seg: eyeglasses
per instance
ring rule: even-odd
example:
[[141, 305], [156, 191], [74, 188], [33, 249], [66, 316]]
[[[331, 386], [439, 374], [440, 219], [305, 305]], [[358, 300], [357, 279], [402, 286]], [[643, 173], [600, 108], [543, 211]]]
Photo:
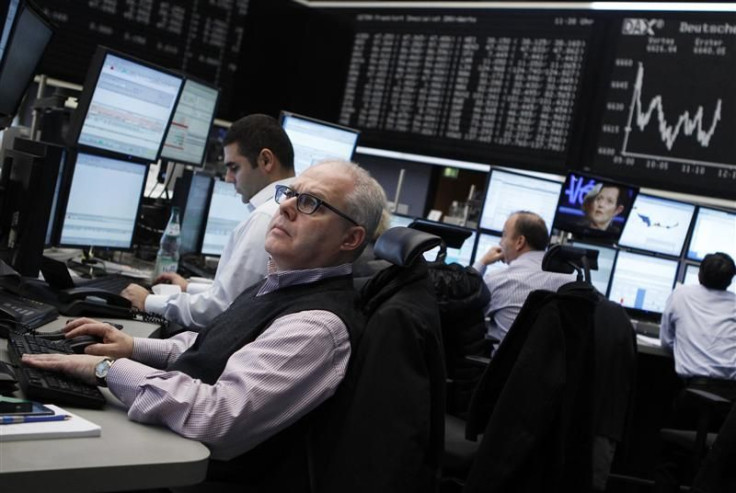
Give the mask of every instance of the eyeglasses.
[[296, 198], [296, 207], [299, 212], [309, 215], [313, 214], [321, 205], [357, 226], [361, 226], [356, 221], [336, 208], [324, 201], [308, 193], [300, 193], [285, 185], [277, 185], [275, 189], [275, 200], [279, 205], [285, 200]]

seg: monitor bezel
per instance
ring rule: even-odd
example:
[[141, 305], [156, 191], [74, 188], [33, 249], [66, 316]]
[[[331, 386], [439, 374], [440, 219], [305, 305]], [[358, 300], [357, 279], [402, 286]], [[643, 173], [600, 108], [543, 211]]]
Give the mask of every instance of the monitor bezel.
[[166, 130], [170, 126], [173, 115], [179, 100], [185, 79], [181, 72], [165, 68], [103, 45], [98, 45], [90, 61], [83, 85], [83, 89], [79, 97], [77, 107], [71, 116], [66, 136], [67, 146], [78, 148], [80, 152], [103, 155], [113, 159], [122, 159], [143, 164], [149, 164], [159, 160], [165, 137], [166, 131], [162, 136], [159, 146], [153, 158], [149, 158], [110, 150], [78, 143], [79, 139], [103, 68], [105, 60], [108, 54], [121, 58], [127, 61], [141, 65], [180, 79], [181, 83], [166, 125]]
[[172, 199], [172, 205], [179, 206], [181, 213], [181, 227], [183, 232], [189, 198], [195, 178], [202, 176], [208, 178], [209, 182], [207, 192], [207, 198], [203, 212], [203, 220], [198, 232], [196, 234], [196, 239], [194, 243], [194, 247], [191, 251], [181, 252], [184, 255], [199, 255], [201, 251], [211, 198], [214, 187], [215, 178], [209, 174], [201, 171], [192, 171], [186, 170], [183, 176], [187, 177], [182, 185], [186, 187], [186, 200], [183, 204], [177, 198], [176, 191]]
[[[208, 149], [209, 140], [212, 134], [214, 121], [215, 120], [222, 94], [221, 89], [216, 85], [202, 80], [202, 79], [183, 73], [183, 80], [175, 106], [162, 141], [161, 147], [159, 153], [159, 158], [161, 162], [161, 166], [171, 163], [188, 165], [198, 168], [204, 168]], [[173, 119], [183, 94], [185, 85], [188, 81], [216, 90], [217, 95], [208, 127], [208, 131], [200, 162], [189, 161], [185, 161], [163, 156], [165, 142], [171, 127]]]
[[284, 128], [285, 121], [287, 117], [292, 117], [313, 123], [349, 132], [355, 134], [355, 142], [352, 149], [349, 160], [353, 159], [357, 148], [361, 133], [359, 129], [354, 128], [304, 115], [286, 110], [281, 110], [278, 121], [282, 128]]

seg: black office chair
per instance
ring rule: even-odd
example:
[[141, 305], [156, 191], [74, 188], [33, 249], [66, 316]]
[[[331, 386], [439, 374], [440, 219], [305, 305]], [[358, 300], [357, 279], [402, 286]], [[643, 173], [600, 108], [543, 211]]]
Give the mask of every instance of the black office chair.
[[347, 375], [334, 397], [334, 405], [313, 437], [315, 441], [328, 444], [329, 456], [314, 464], [314, 491], [321, 493], [366, 492], [423, 493], [433, 491], [437, 479], [444, 435], [445, 376], [439, 317], [434, 291], [428, 279], [427, 265], [421, 253], [440, 244], [440, 238], [417, 230], [399, 227], [387, 230], [377, 241], [374, 248], [377, 257], [389, 261], [392, 265], [373, 276], [361, 289], [361, 301], [369, 322], [351, 360]]

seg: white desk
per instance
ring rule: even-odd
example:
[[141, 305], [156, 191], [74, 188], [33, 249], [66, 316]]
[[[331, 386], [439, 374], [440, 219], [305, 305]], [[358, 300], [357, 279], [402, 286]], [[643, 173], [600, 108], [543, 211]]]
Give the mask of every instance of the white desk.
[[[7, 493], [113, 491], [155, 488], [196, 484], [205, 478], [210, 451], [201, 443], [184, 438], [165, 428], [130, 422], [122, 405], [107, 389], [103, 389], [108, 399], [108, 404], [102, 411], [61, 406], [103, 427], [101, 437], [17, 441], [0, 443], [0, 491]], [[127, 333], [146, 336], [154, 326], [128, 320], [120, 320]], [[9, 361], [5, 340], [0, 340], [0, 360]], [[62, 318], [45, 326], [44, 330], [58, 328], [68, 317]]]

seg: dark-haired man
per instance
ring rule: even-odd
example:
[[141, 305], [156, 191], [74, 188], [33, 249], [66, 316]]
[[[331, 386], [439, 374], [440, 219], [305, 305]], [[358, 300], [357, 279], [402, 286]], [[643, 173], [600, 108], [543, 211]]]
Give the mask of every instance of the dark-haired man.
[[251, 211], [250, 215], [234, 229], [224, 249], [212, 284], [189, 282], [176, 273], [164, 273], [156, 279], [155, 283], [167, 282], [178, 285], [182, 292], [173, 296], [153, 295], [139, 285], [131, 284], [122, 293], [136, 308], [159, 314], [188, 328], [200, 329], [207, 325], [214, 317], [225, 311], [240, 293], [264, 277], [267, 271], [268, 256], [264, 248], [268, 224], [278, 207], [273, 199], [276, 185], [290, 183], [294, 175], [294, 152], [289, 138], [277, 120], [267, 115], [253, 114], [236, 121], [228, 131], [224, 139], [224, 158], [227, 169], [226, 181], [234, 184], [236, 190]]
[[663, 347], [674, 353], [676, 373], [686, 381], [688, 386], [710, 391], [732, 399], [736, 398], [736, 294], [727, 290], [736, 274], [736, 266], [733, 259], [727, 254], [719, 252], [706, 255], [701, 264], [699, 272], [699, 284], [680, 286], [671, 294], [665, 306], [661, 322], [660, 339]]
[[530, 292], [539, 289], [555, 291], [562, 285], [575, 280], [575, 275], [547, 272], [542, 270], [542, 260], [549, 241], [549, 237], [545, 221], [537, 214], [526, 211], [519, 211], [510, 215], [504, 225], [500, 244], [489, 249], [473, 266], [483, 275], [487, 266], [499, 261], [509, 264], [508, 268], [501, 271], [496, 271], [483, 276], [491, 294], [491, 300], [485, 311], [491, 320], [489, 335], [501, 341], [513, 323]]

